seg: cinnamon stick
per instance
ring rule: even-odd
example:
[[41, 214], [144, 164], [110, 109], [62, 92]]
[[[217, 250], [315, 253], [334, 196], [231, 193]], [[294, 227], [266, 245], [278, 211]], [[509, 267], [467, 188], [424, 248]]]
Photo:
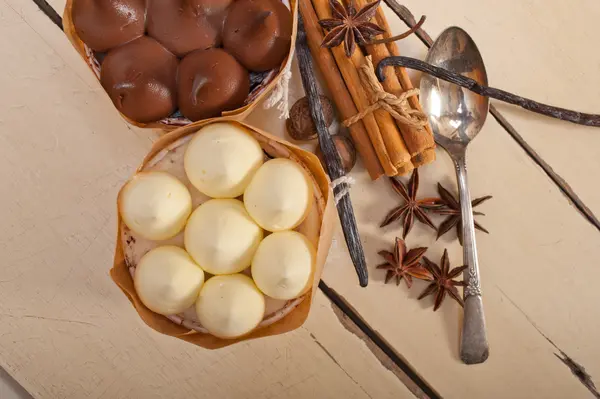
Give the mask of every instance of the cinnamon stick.
[[[358, 72], [352, 63], [347, 58], [341, 45], [331, 49], [332, 54], [348, 88], [357, 109], [361, 110], [369, 106], [369, 100], [364, 90], [361, 85]], [[365, 126], [372, 144], [378, 156], [379, 160], [386, 175], [391, 176], [396, 176], [398, 172], [389, 154], [382, 136], [378, 122], [375, 117], [375, 113], [366, 116], [363, 120]], [[331, 18], [331, 12], [327, 0], [313, 0], [313, 6], [319, 19]]]
[[[404, 175], [414, 169], [413, 163], [411, 161], [411, 156], [407, 147], [401, 136], [400, 132], [393, 117], [386, 111], [382, 109], [378, 109], [373, 112], [388, 152], [393, 163], [397, 170], [397, 175]], [[359, 49], [352, 54], [350, 60], [357, 71], [362, 65], [366, 62], [364, 54]], [[359, 86], [365, 93], [365, 90], [359, 77]], [[373, 101], [369, 100], [368, 104]]]
[[[398, 123], [403, 138], [407, 148], [410, 152], [412, 163], [416, 167], [432, 162], [435, 158], [435, 143], [429, 126], [425, 129], [406, 126]], [[386, 91], [393, 94], [398, 95], [402, 92], [413, 88], [412, 84], [405, 70], [401, 69], [397, 71], [397, 76], [394, 71], [388, 69], [383, 85]], [[399, 54], [398, 48], [395, 42], [383, 44], [375, 44], [366, 46], [367, 51], [372, 55], [374, 64], [377, 65], [382, 60], [390, 55]], [[377, 8], [375, 17], [376, 23], [386, 31], [383, 38], [392, 37], [390, 28], [381, 6]], [[413, 97], [408, 100], [411, 107], [415, 109], [421, 110], [420, 105], [416, 97]], [[358, 6], [362, 7], [367, 4], [367, 0], [356, 0]]]
[[[397, 169], [399, 175], [404, 175], [414, 169], [414, 165], [411, 161], [411, 155], [404, 141], [393, 117], [387, 112], [381, 109], [374, 112], [376, 119], [379, 123], [383, 138], [393, 163]], [[363, 53], [360, 48], [356, 49], [350, 58], [352, 62], [357, 70], [365, 63], [365, 58]], [[366, 0], [355, 1], [359, 9], [363, 7], [367, 4]], [[338, 0], [348, 6], [353, 0]], [[362, 89], [362, 85], [359, 78], [359, 84]], [[375, 60], [376, 65], [380, 60]], [[313, 0], [316, 1], [325, 1], [323, 0]]]
[[[389, 161], [392, 167], [392, 171], [382, 163], [387, 176], [393, 176], [399, 174], [398, 167], [404, 173], [412, 168], [408, 152], [399, 136], [399, 132], [392, 117], [386, 111], [378, 110], [371, 114], [367, 115], [363, 120], [373, 144], [377, 152], [377, 146], [383, 143]], [[371, 103], [362, 84], [357, 70], [364, 61], [364, 56], [358, 47], [349, 60], [346, 56], [342, 46], [338, 46], [331, 49], [339, 69], [343, 76], [357, 109], [361, 111], [369, 107]], [[319, 18], [324, 19], [332, 17], [330, 6], [327, 0], [313, 0], [313, 6]], [[376, 130], [373, 125], [374, 121], [377, 128]]]
[[[318, 24], [318, 18], [310, 0], [299, 0], [299, 9], [302, 16], [310, 50], [324, 77], [334, 102], [342, 118], [346, 119], [354, 115], [358, 112], [332, 55], [329, 49], [319, 46], [323, 39], [323, 35], [320, 27]], [[381, 176], [384, 172], [368, 134], [363, 121], [359, 121], [348, 128], [357, 150], [371, 178], [375, 180]]]
[[[404, 66], [395, 68], [397, 77], [402, 87], [405, 91], [413, 89], [414, 87]], [[381, 7], [377, 10], [376, 17], [377, 24], [387, 32], [382, 35], [386, 39], [393, 36], [386, 18]], [[401, 56], [396, 42], [388, 42], [386, 45], [392, 56]], [[417, 97], [410, 97], [408, 100], [410, 105], [417, 110], [422, 111], [421, 105]], [[428, 124], [426, 128], [429, 133], [432, 134], [430, 126]]]

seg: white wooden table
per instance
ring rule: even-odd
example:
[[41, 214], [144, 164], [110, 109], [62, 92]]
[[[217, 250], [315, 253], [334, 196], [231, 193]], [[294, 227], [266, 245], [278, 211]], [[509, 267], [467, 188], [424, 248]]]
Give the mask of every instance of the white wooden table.
[[[551, 120], [500, 104], [495, 104], [522, 139], [521, 144], [491, 117], [469, 152], [472, 196], [491, 194], [494, 198], [480, 207], [487, 215], [480, 220], [492, 235], [477, 235], [491, 354], [486, 364], [465, 367], [457, 357], [462, 311], [449, 300], [434, 314], [431, 300], [415, 300], [424, 284], [418, 283], [408, 292], [405, 286], [384, 285], [377, 250], [389, 249], [400, 228], [378, 229], [379, 222], [398, 201], [385, 179], [372, 183], [359, 165], [352, 174], [358, 182], [352, 193], [372, 278], [368, 289], [359, 287], [339, 230], [310, 316], [304, 327], [286, 335], [244, 343], [218, 351], [203, 350], [153, 332], [140, 321], [131, 306], [108, 277], [115, 245], [115, 195], [156, 138], [156, 133], [130, 127], [119, 117], [103, 90], [56, 25], [32, 0], [0, 0], [0, 179], [3, 186], [0, 207], [0, 365], [35, 398], [396, 398], [400, 397], [491, 398], [597, 398], [600, 385], [600, 224], [583, 216], [548, 173], [550, 167], [593, 213], [600, 216], [600, 131]], [[462, 26], [473, 36], [484, 56], [491, 84], [542, 101], [590, 112], [600, 112], [600, 52], [595, 50], [600, 33], [600, 4], [597, 0], [500, 2], [492, 0], [403, 1], [416, 15], [427, 14], [426, 29], [433, 37], [450, 25]], [[435, 242], [434, 232], [417, 226], [408, 238], [408, 246], [430, 246], [429, 256], [436, 260], [447, 247], [453, 266], [461, 264], [461, 248], [450, 235]], [[421, 195], [434, 194], [437, 180], [454, 188], [453, 168], [447, 156], [440, 150], [437, 163], [422, 168]], [[248, 122], [276, 134], [283, 134], [283, 124], [274, 111], [258, 110]], [[399, 44], [403, 54], [422, 57], [427, 49], [414, 37]], [[303, 96], [296, 69], [292, 85], [294, 99]], [[394, 32], [407, 28], [387, 11]], [[61, 14], [65, 0], [50, 0], [50, 5]], [[0, 398], [10, 389], [0, 383]]]

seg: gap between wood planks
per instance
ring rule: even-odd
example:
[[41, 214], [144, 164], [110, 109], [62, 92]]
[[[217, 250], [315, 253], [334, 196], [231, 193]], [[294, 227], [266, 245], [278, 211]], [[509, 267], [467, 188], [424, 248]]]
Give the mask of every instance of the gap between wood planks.
[[[385, 367], [389, 369], [419, 398], [436, 398], [440, 397], [394, 350], [391, 346], [361, 318], [357, 311], [341, 296], [322, 281], [318, 286], [332, 303], [336, 314], [342, 313], [350, 322], [340, 317], [340, 321], [347, 330], [364, 340], [369, 348]], [[567, 197], [585, 218], [600, 231], [600, 221], [578, 196], [564, 179], [558, 174], [551, 167], [525, 140], [500, 112], [492, 104], [489, 111], [496, 120], [536, 164], [540, 166], [551, 180]], [[596, 397], [600, 398], [599, 394], [585, 369], [569, 357], [538, 329], [545, 339], [560, 352], [561, 356], [555, 354], [589, 390]], [[63, 29], [62, 18], [46, 0], [32, 0], [58, 28]], [[420, 28], [416, 33], [419, 39], [429, 48], [433, 42], [430, 36]], [[401, 18], [406, 25], [412, 28], [416, 22], [406, 8], [406, 18]], [[395, 370], [387, 364], [383, 358], [389, 359], [400, 370]], [[329, 356], [329, 352], [312, 336]]]
[[[350, 332], [354, 334], [363, 340], [371, 351], [385, 367], [391, 371], [419, 398], [432, 398], [430, 399], [442, 398], [427, 382], [415, 372], [407, 362], [398, 355], [389, 343], [366, 323], [355, 309], [340, 295], [321, 280], [319, 283], [319, 288], [332, 303], [333, 310], [338, 317], [342, 325]], [[393, 365], [388, 364], [387, 359], [391, 361]]]
[[48, 18], [56, 25], [62, 30], [63, 30], [62, 18], [50, 4], [45, 0], [32, 0]]
[[584, 367], [569, 356], [551, 340], [519, 306], [497, 285], [495, 286], [505, 298], [521, 313], [532, 327], [552, 346], [561, 354], [555, 353], [553, 354], [565, 365], [570, 369], [573, 374], [592, 394], [596, 398], [600, 399], [600, 394], [593, 381], [591, 375], [587, 373]]

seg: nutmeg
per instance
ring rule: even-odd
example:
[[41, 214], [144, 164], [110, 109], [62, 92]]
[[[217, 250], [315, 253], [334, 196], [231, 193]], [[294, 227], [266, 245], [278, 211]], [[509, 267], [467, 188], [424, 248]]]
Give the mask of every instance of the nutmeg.
[[[355, 147], [352, 141], [347, 137], [343, 135], [338, 134], [331, 137], [337, 150], [340, 157], [345, 174], [348, 174], [353, 168], [356, 162], [357, 156]], [[322, 164], [324, 169], [327, 171], [327, 169], [323, 154], [321, 150], [320, 146], [318, 146], [316, 153]]]
[[[308, 98], [304, 97], [297, 101], [290, 110], [290, 116], [286, 121], [287, 130], [292, 139], [298, 141], [309, 141], [317, 138], [317, 130], [314, 122], [311, 116]], [[334, 111], [330, 100], [326, 97], [321, 95], [320, 100], [326, 123], [328, 127], [333, 123]]]

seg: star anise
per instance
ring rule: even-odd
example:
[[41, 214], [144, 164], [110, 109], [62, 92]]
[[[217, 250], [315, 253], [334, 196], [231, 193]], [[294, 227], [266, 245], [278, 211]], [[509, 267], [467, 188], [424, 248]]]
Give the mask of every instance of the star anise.
[[385, 33], [385, 30], [370, 21], [374, 16], [381, 0], [376, 1], [366, 5], [357, 12], [351, 0], [347, 8], [336, 0], [329, 0], [333, 18], [329, 19], [324, 19], [319, 21], [320, 26], [330, 31], [323, 39], [322, 46], [329, 48], [337, 46], [344, 42], [345, 53], [347, 57], [351, 57], [356, 47], [356, 42], [360, 45], [366, 44], [368, 39], [380, 34]]
[[432, 280], [433, 276], [427, 269], [422, 266], [421, 259], [428, 248], [421, 247], [412, 249], [408, 252], [404, 241], [400, 238], [396, 238], [394, 252], [380, 251], [379, 253], [387, 262], [376, 267], [379, 269], [383, 269], [387, 271], [384, 283], [388, 283], [395, 276], [397, 286], [400, 282], [404, 277], [408, 289], [412, 286], [412, 277], [425, 280]]
[[403, 238], [405, 238], [412, 228], [415, 216], [421, 222], [436, 230], [436, 228], [424, 210], [434, 210], [441, 207], [441, 198], [426, 198], [419, 200], [416, 199], [419, 183], [419, 176], [418, 169], [414, 169], [407, 187], [400, 181], [394, 178], [389, 179], [396, 193], [404, 199], [405, 203], [389, 212], [389, 213], [379, 227], [386, 226], [399, 219], [403, 218]]
[[433, 276], [433, 280], [426, 289], [422, 292], [418, 298], [419, 300], [435, 293], [434, 312], [439, 308], [447, 294], [464, 307], [464, 303], [458, 292], [457, 286], [466, 286], [465, 281], [455, 281], [454, 278], [458, 277], [468, 266], [463, 266], [450, 270], [450, 265], [447, 250], [444, 250], [444, 253], [441, 259], [441, 268], [436, 264], [425, 257], [423, 257], [426, 268], [430, 271]]
[[[438, 191], [443, 205], [442, 207], [432, 208], [433, 212], [443, 215], [450, 215], [447, 219], [442, 222], [438, 229], [438, 239], [447, 232], [454, 227], [456, 227], [457, 235], [460, 244], [463, 245], [461, 209], [459, 201], [447, 190], [438, 182]], [[492, 198], [492, 196], [486, 196], [475, 199], [471, 202], [473, 208]], [[476, 221], [474, 222], [475, 228], [488, 234], [490, 232]], [[474, 215], [484, 215], [482, 212], [473, 212]]]

